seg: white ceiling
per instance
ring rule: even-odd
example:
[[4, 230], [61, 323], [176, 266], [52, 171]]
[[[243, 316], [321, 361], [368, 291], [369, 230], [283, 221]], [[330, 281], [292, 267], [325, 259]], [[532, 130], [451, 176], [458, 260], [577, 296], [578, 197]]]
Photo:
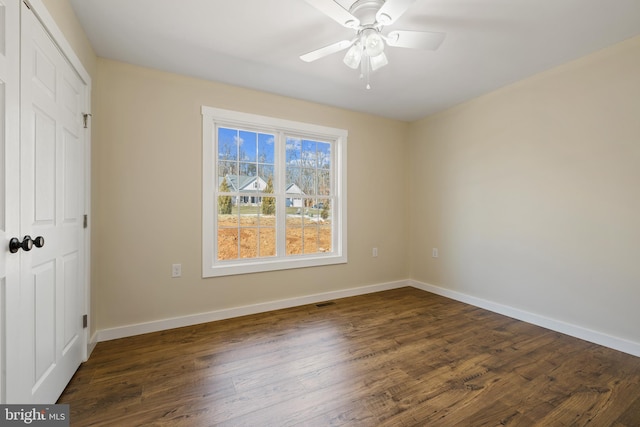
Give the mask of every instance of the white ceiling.
[[[344, 51], [310, 63], [301, 62], [299, 55], [354, 35], [354, 31], [343, 27], [302, 0], [70, 0], [98, 56], [134, 64], [407, 121], [421, 118], [500, 87], [640, 34], [640, 0], [417, 0], [402, 17], [384, 32], [396, 29], [447, 32], [446, 39], [436, 52], [386, 47], [389, 65], [372, 74], [372, 90], [366, 90], [358, 72], [345, 66], [342, 62]], [[354, 0], [337, 0], [347, 9]]]

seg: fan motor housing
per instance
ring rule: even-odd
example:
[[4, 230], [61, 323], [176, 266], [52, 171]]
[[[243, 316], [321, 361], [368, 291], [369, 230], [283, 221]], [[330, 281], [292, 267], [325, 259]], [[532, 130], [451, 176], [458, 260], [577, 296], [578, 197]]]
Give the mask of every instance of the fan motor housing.
[[362, 26], [370, 25], [374, 25], [376, 22], [376, 15], [377, 13], [385, 2], [384, 0], [358, 0], [350, 7], [349, 11], [351, 14], [359, 19]]

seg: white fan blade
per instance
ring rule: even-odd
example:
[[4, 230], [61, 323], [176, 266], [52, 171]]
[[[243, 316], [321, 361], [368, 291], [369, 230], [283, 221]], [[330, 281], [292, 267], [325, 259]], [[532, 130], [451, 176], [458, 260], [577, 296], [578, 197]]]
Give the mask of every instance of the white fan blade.
[[347, 48], [354, 42], [346, 39], [338, 42], [318, 49], [302, 55], [299, 58], [306, 62], [311, 62], [329, 55], [338, 52]]
[[371, 71], [375, 71], [384, 66], [388, 64], [388, 61], [386, 56], [383, 51], [383, 53], [374, 57], [370, 57]]
[[382, 6], [376, 14], [376, 19], [378, 23], [386, 26], [391, 24], [395, 22], [409, 7], [416, 0], [386, 0]]
[[424, 32], [399, 30], [390, 32], [385, 39], [389, 46], [409, 48], [431, 50], [436, 50], [443, 43], [446, 34], [441, 32]]
[[306, 2], [325, 14], [343, 26], [350, 28], [358, 28], [360, 23], [359, 19], [354, 16], [333, 0], [305, 0]]

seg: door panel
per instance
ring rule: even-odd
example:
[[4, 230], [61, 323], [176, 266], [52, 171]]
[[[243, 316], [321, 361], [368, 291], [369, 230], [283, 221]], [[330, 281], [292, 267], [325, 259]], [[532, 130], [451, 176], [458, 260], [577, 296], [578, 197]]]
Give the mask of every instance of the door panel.
[[55, 300], [55, 262], [48, 262], [32, 268], [32, 277], [28, 286], [32, 288], [29, 293], [33, 292], [33, 297], [35, 308], [37, 314], [34, 318], [35, 328], [35, 337], [34, 341], [35, 345], [35, 383], [42, 381], [49, 371], [54, 368], [55, 364], [55, 308], [51, 302]]
[[[28, 177], [27, 185], [33, 182], [35, 191], [34, 206], [29, 210], [33, 212], [33, 224], [42, 226], [54, 224], [55, 216], [55, 164], [50, 159], [55, 158], [56, 128], [55, 118], [50, 117], [36, 106], [34, 106], [33, 117], [34, 129], [31, 148], [29, 157], [23, 161], [23, 167], [27, 166], [34, 175]], [[23, 153], [27, 154], [27, 149], [23, 147]]]
[[66, 307], [77, 307], [79, 304], [78, 298], [79, 280], [77, 272], [79, 271], [79, 255], [77, 251], [63, 256], [63, 265], [64, 285], [63, 296], [64, 316], [62, 340], [63, 348], [63, 354], [67, 353], [79, 338], [77, 332], [76, 323], [78, 322], [76, 309], [67, 310]]
[[64, 194], [63, 219], [66, 226], [71, 227], [77, 226], [81, 220], [80, 214], [82, 210], [81, 200], [82, 196], [79, 191], [78, 182], [81, 182], [83, 178], [83, 170], [81, 170], [83, 159], [82, 143], [78, 136], [71, 133], [66, 128], [63, 137], [64, 165], [64, 181], [63, 188]]
[[[47, 56], [43, 51], [47, 46], [46, 40], [37, 40], [36, 38], [34, 49], [31, 55], [33, 55], [33, 83], [41, 88], [41, 93], [49, 97], [53, 101], [55, 102], [56, 94], [56, 65]], [[41, 46], [38, 42], [43, 41], [45, 46]]]
[[21, 279], [24, 295], [21, 305], [24, 317], [25, 331], [33, 331], [35, 337], [26, 339], [23, 349], [24, 377], [28, 382], [28, 394], [25, 401], [36, 403], [54, 403], [83, 359], [85, 345], [82, 324], [82, 310], [84, 299], [84, 240], [82, 219], [84, 206], [84, 143], [81, 111], [84, 85], [30, 10], [23, 6], [22, 13], [21, 107], [22, 111], [20, 216], [23, 233], [33, 236], [44, 236], [45, 246], [21, 254]]

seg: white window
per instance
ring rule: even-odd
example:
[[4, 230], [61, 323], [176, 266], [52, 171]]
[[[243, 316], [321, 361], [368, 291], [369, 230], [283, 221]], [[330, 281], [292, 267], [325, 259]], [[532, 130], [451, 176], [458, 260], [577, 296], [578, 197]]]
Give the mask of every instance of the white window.
[[346, 155], [347, 131], [333, 128], [203, 106], [203, 277], [218, 276], [343, 263], [347, 263], [346, 224]]

